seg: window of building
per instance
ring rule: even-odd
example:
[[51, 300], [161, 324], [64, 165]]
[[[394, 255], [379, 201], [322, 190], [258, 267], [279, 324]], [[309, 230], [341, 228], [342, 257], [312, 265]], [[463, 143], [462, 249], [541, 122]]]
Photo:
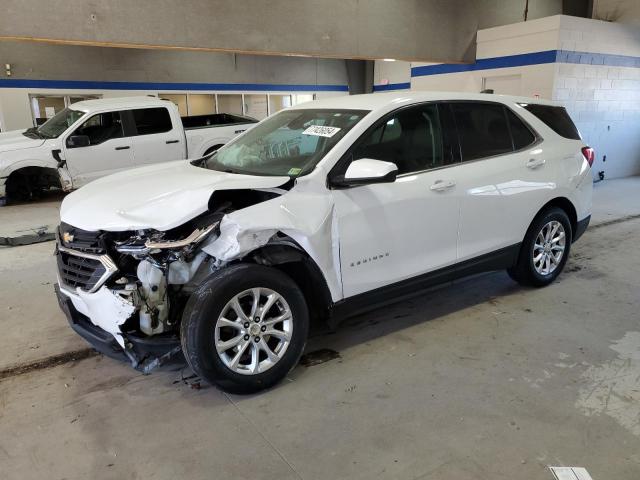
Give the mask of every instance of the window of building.
[[257, 119], [262, 120], [268, 116], [268, 100], [267, 95], [247, 94], [243, 95], [244, 99], [244, 114]]
[[243, 114], [243, 104], [242, 95], [238, 94], [217, 94], [218, 113], [225, 113], [241, 115]]
[[87, 95], [83, 96], [73, 95], [51, 95], [29, 94], [33, 125], [37, 126], [41, 125], [61, 111], [65, 108], [72, 104], [85, 100], [100, 98], [100, 96], [94, 95]]
[[291, 95], [269, 95], [269, 114], [275, 113], [285, 108], [292, 106], [292, 100]]
[[214, 94], [188, 94], [187, 98], [188, 116], [209, 115], [216, 113], [216, 100]]

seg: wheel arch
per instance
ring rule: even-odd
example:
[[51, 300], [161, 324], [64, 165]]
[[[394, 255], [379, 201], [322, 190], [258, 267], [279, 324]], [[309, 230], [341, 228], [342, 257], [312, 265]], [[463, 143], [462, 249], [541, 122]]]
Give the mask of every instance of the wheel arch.
[[1, 176], [4, 184], [4, 194], [8, 196], [13, 187], [13, 182], [15, 182], [18, 177], [24, 176], [28, 177], [36, 175], [43, 177], [41, 178], [50, 177], [56, 180], [58, 183], [46, 182], [49, 187], [57, 187], [61, 188], [62, 183], [57, 169], [47, 164], [43, 164], [40, 162], [36, 162], [32, 164], [23, 162], [5, 170]]
[[217, 137], [219, 138], [209, 139], [204, 141], [202, 145], [198, 148], [199, 153], [196, 157], [201, 157], [206, 155], [205, 151], [206, 152], [210, 151], [211, 149], [215, 149], [219, 148], [223, 146], [231, 140], [230, 138], [223, 138]]
[[314, 321], [324, 321], [328, 319], [329, 310], [333, 303], [329, 287], [320, 268], [312, 258], [295, 241], [288, 239], [269, 243], [253, 251], [245, 257], [244, 262], [248, 259], [258, 264], [273, 267], [288, 275], [296, 284], [302, 292], [309, 308], [310, 318]]
[[556, 207], [562, 209], [566, 213], [569, 218], [571, 226], [573, 237], [577, 229], [577, 211], [575, 207], [571, 201], [566, 197], [556, 197], [548, 202], [539, 209], [534, 218], [536, 218], [545, 211], [552, 207]]

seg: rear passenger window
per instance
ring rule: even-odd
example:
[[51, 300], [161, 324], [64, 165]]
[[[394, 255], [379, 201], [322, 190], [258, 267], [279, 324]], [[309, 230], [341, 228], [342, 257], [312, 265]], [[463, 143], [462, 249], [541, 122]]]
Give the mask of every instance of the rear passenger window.
[[521, 105], [534, 115], [560, 136], [570, 139], [576, 140], [580, 140], [581, 138], [577, 129], [564, 107], [534, 104]]
[[515, 115], [510, 109], [506, 108], [507, 115], [513, 141], [514, 149], [519, 150], [531, 145], [535, 140], [535, 136], [522, 120]]
[[167, 109], [163, 107], [154, 108], [136, 109], [132, 111], [137, 132], [138, 135], [143, 135], [163, 133], [172, 130], [171, 118]]
[[452, 103], [452, 104], [460, 141], [462, 160], [466, 161], [508, 153], [513, 151], [513, 146], [506, 119], [505, 110], [502, 105], [487, 103]]
[[353, 151], [352, 160], [368, 158], [396, 163], [399, 174], [421, 171], [435, 168], [452, 163], [450, 156], [443, 154], [442, 132], [437, 104], [428, 104], [404, 109], [384, 119], [382, 123], [370, 133], [365, 135]]

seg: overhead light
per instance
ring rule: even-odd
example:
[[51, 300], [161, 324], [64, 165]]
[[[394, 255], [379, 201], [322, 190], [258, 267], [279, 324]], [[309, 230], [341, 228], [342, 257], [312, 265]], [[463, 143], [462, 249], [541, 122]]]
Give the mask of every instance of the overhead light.
[[383, 61], [388, 62], [392, 62], [396, 61], [395, 59], [391, 58], [384, 58]]

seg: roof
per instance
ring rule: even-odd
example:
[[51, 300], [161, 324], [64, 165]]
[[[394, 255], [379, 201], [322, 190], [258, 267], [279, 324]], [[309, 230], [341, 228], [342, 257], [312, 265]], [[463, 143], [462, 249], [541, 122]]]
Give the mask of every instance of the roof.
[[115, 110], [131, 108], [138, 108], [150, 106], [158, 106], [164, 103], [172, 103], [156, 97], [146, 96], [129, 96], [131, 97], [110, 98], [106, 98], [82, 101], [71, 104], [70, 108], [83, 111], [89, 111], [111, 109]]
[[536, 98], [492, 94], [461, 92], [413, 91], [388, 92], [357, 95], [341, 96], [326, 98], [298, 105], [293, 109], [321, 109], [325, 108], [338, 109], [371, 110], [387, 109], [393, 106], [401, 106], [412, 103], [445, 100], [460, 100], [493, 101], [503, 103], [530, 103], [550, 105], [557, 105], [556, 103]]

